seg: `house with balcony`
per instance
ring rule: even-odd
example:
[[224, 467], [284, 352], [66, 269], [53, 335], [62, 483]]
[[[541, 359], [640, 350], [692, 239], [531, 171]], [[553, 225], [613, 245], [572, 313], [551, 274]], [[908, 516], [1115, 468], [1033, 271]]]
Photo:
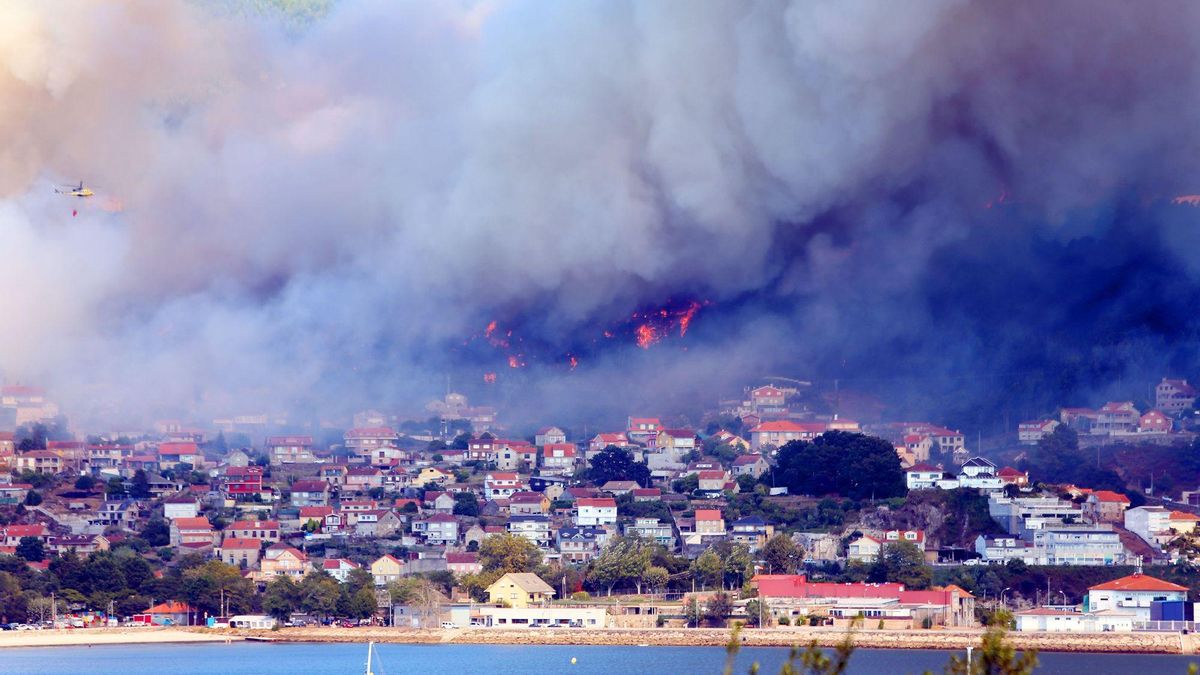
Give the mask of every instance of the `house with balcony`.
[[251, 539], [269, 543], [274, 543], [280, 540], [280, 523], [276, 520], [238, 520], [226, 527], [224, 533], [227, 538]]
[[257, 567], [261, 556], [262, 540], [237, 538], [226, 536], [215, 551], [217, 559], [227, 564], [244, 569], [253, 569]]
[[457, 543], [459, 536], [459, 524], [457, 518], [451, 515], [443, 513], [438, 513], [423, 519], [412, 521], [412, 531], [414, 535], [420, 537], [427, 545], [444, 545]]
[[193, 547], [214, 546], [217, 542], [217, 534], [213, 529], [211, 524], [206, 517], [198, 517], [194, 518], [178, 518], [170, 522], [170, 545], [177, 547]]
[[744, 545], [752, 552], [760, 550], [775, 533], [775, 527], [759, 516], [754, 515], [741, 518], [730, 524], [730, 538], [735, 542]]
[[509, 534], [525, 537], [540, 548], [548, 548], [553, 540], [550, 518], [543, 515], [516, 515], [510, 516], [506, 527]]
[[329, 504], [330, 492], [329, 486], [325, 481], [315, 480], [302, 480], [293, 482], [290, 487], [291, 495], [291, 504], [298, 507], [311, 506], [324, 506]]
[[291, 546], [281, 543], [276, 543], [267, 548], [260, 562], [262, 578], [269, 579], [276, 576], [287, 576], [298, 582], [310, 571], [309, 557], [301, 551]]
[[315, 457], [313, 453], [313, 440], [311, 436], [297, 435], [267, 437], [264, 446], [265, 451], [272, 465], [303, 463], [311, 463], [315, 461]]
[[1197, 396], [1197, 390], [1184, 379], [1174, 379], [1164, 378], [1155, 388], [1155, 407], [1164, 412], [1177, 415], [1194, 407]]
[[580, 527], [587, 526], [601, 526], [615, 524], [617, 519], [617, 507], [616, 500], [612, 498], [582, 498], [575, 501], [576, 511], [575, 524]]

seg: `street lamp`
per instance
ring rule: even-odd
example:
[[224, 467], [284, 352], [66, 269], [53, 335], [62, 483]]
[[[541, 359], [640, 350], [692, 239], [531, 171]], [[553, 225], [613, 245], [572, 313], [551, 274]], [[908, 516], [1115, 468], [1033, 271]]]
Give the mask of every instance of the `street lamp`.
[[1000, 597], [1001, 606], [1005, 607], [1007, 606], [1005, 602], [1004, 596], [1007, 591], [1012, 590], [1011, 587], [1007, 587], [1002, 590]]
[[1063, 606], [1064, 606], [1068, 605], [1067, 598], [1064, 591], [1060, 590], [1059, 592], [1062, 597], [1063, 601]]

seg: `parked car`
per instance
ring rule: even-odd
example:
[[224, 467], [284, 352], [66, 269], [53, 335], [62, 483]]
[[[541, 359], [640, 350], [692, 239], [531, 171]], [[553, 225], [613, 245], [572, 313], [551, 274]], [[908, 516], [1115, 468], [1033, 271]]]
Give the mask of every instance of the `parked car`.
[[440, 628], [449, 630], [458, 629], [458, 627], [455, 623], [447, 621], [443, 621]]

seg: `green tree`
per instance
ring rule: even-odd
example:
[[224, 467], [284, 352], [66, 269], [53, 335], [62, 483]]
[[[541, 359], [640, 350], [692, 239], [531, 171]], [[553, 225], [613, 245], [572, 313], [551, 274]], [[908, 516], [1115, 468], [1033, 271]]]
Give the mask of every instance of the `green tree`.
[[20, 539], [16, 549], [16, 555], [21, 558], [27, 561], [36, 562], [45, 559], [45, 550], [41, 538], [28, 536]]
[[769, 605], [764, 600], [756, 598], [748, 601], [746, 605], [747, 625], [756, 627], [765, 626], [769, 626], [771, 622], [771, 617]]
[[37, 506], [42, 503], [43, 499], [40, 493], [35, 490], [29, 490], [23, 503], [27, 506]]
[[879, 499], [902, 496], [906, 493], [904, 474], [894, 448], [885, 440], [856, 433], [831, 430], [811, 441], [790, 441], [779, 450], [775, 475], [776, 482], [787, 486], [792, 493], [815, 495], [837, 494], [854, 499], [874, 498]]
[[658, 591], [666, 587], [669, 581], [670, 575], [669, 571], [664, 567], [653, 565], [648, 567], [643, 575], [642, 580], [645, 585], [654, 590]]
[[686, 623], [690, 627], [698, 627], [703, 618], [703, 613], [698, 600], [694, 595], [686, 601], [684, 611]]
[[125, 485], [122, 479], [118, 477], [112, 477], [107, 483], [105, 489], [106, 495], [111, 499], [118, 499], [124, 497], [126, 493]]
[[152, 547], [167, 546], [170, 542], [170, 527], [163, 519], [155, 517], [148, 520], [141, 534], [142, 538]]
[[732, 609], [732, 602], [730, 596], [723, 591], [718, 591], [711, 596], [705, 606], [704, 614], [706, 619], [711, 625], [718, 626], [723, 626]]
[[476, 495], [472, 492], [459, 492], [454, 495], [453, 515], [476, 517], [479, 515], [479, 504]]
[[263, 611], [280, 621], [286, 621], [299, 605], [299, 589], [290, 577], [280, 575], [273, 579], [267, 586], [262, 598], [262, 605]]
[[588, 478], [600, 486], [609, 481], [634, 481], [643, 486], [648, 486], [650, 479], [650, 471], [645, 463], [636, 461], [630, 451], [613, 445], [609, 445], [593, 457], [588, 474]]
[[479, 562], [484, 572], [498, 572], [502, 574], [512, 572], [534, 572], [542, 560], [542, 553], [535, 544], [525, 537], [505, 533], [488, 536], [482, 541], [479, 551]]
[[928, 588], [932, 580], [932, 570], [925, 561], [923, 552], [913, 543], [906, 541], [900, 541], [887, 544], [884, 548], [878, 565], [883, 568], [882, 581], [904, 584], [906, 588], [916, 590]]
[[133, 476], [129, 493], [134, 499], [145, 499], [151, 496], [149, 481], [145, 471], [139, 468]]
[[95, 479], [89, 475], [81, 475], [76, 480], [74, 484], [75, 489], [83, 491], [89, 491], [93, 489], [96, 483]]
[[691, 566], [692, 576], [700, 583], [705, 590], [709, 584], [714, 585], [720, 584], [723, 576], [724, 567], [720, 558], [710, 547], [694, 560]]
[[337, 581], [327, 573], [321, 571], [307, 574], [299, 585], [299, 592], [300, 606], [303, 611], [326, 618], [336, 613], [341, 588]]
[[363, 587], [351, 595], [348, 609], [348, 613], [352, 618], [361, 619], [367, 619], [373, 617], [378, 610], [378, 603], [373, 589], [369, 587]]
[[767, 574], [794, 574], [803, 560], [803, 552], [795, 543], [792, 538], [780, 532], [767, 541], [761, 552], [762, 561], [767, 565]]
[[350, 571], [347, 575], [345, 583], [352, 592], [356, 592], [363, 588], [373, 588], [374, 584], [374, 578], [369, 569], [359, 567]]
[[758, 483], [757, 479], [754, 476], [747, 474], [739, 475], [736, 480], [740, 492], [745, 493], [749, 493], [754, 491]]
[[588, 575], [589, 582], [595, 586], [606, 588], [608, 595], [618, 585], [632, 584], [636, 586], [639, 593], [645, 576], [650, 567], [653, 547], [645, 541], [638, 538], [617, 536], [612, 538], [597, 557], [593, 560]]

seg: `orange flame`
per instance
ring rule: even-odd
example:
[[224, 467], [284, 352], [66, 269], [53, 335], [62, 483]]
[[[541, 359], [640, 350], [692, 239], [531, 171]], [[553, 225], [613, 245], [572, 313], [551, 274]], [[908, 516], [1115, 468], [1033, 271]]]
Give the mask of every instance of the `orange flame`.
[[508, 358], [508, 363], [509, 367], [514, 369], [523, 367], [526, 364], [519, 357], [519, 355], [509, 355]]
[[1191, 206], [1200, 206], [1200, 195], [1181, 195], [1172, 200], [1172, 204], [1185, 204]]
[[638, 326], [635, 332], [637, 345], [643, 349], [647, 349], [653, 344], [657, 342], [661, 339], [661, 335], [656, 331], [654, 327], [649, 324], [643, 324]]
[[570, 355], [569, 358], [570, 369], [573, 370], [578, 366], [579, 361], [577, 357]]
[[495, 383], [497, 379], [497, 374], [494, 372], [488, 372], [483, 374], [483, 379], [485, 383]]
[[681, 337], [685, 336], [692, 320], [696, 313], [700, 308], [700, 303], [692, 302], [684, 313], [680, 319], [680, 335]]
[[496, 330], [497, 326], [497, 322], [493, 319], [487, 326], [485, 330], [485, 336], [490, 338]]

